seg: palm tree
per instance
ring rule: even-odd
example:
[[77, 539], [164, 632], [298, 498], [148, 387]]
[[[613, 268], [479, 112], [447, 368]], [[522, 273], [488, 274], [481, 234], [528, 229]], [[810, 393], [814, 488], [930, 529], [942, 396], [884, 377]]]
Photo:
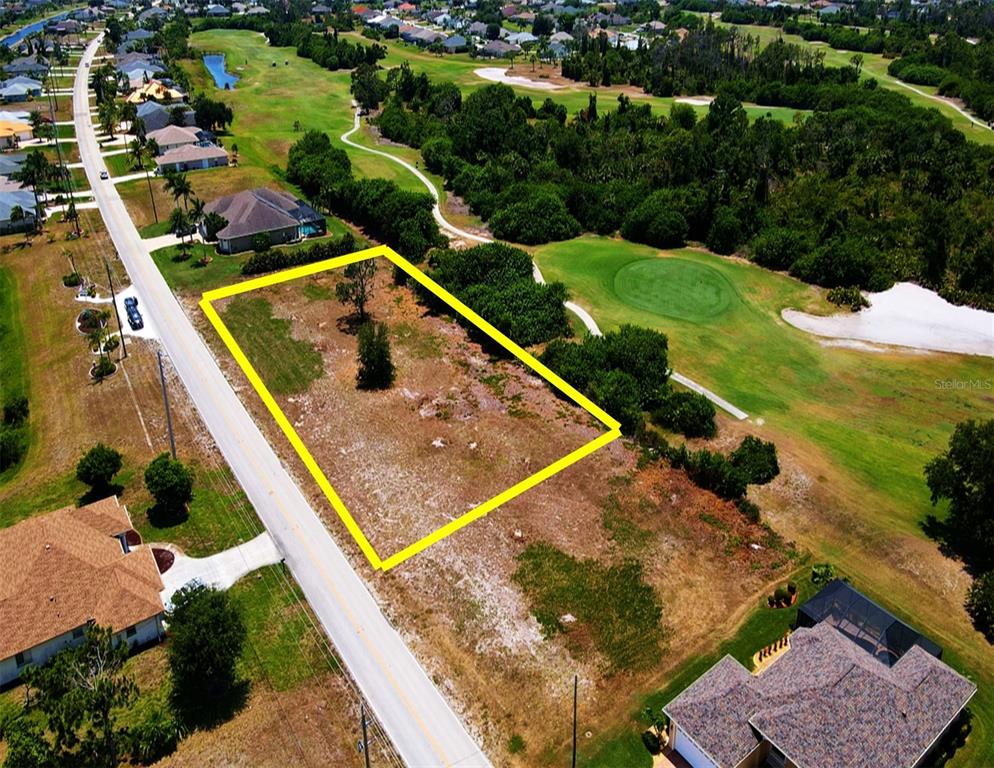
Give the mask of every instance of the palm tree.
[[52, 165], [40, 150], [36, 149], [30, 152], [19, 170], [14, 176], [20, 182], [22, 187], [31, 187], [34, 195], [36, 220], [40, 223], [42, 216], [39, 195], [39, 188], [52, 178], [53, 172]]
[[169, 221], [172, 231], [179, 236], [180, 240], [179, 245], [181, 253], [184, 259], [188, 257], [188, 244], [186, 240], [186, 233], [190, 228], [191, 220], [189, 214], [184, 210], [177, 206], [171, 212]]
[[149, 164], [145, 166], [146, 179], [148, 186], [155, 222], [158, 223], [158, 218], [153, 191], [150, 179], [149, 166], [154, 163], [154, 158], [159, 154], [159, 148], [155, 139], [144, 139], [142, 134], [138, 140], [143, 141], [143, 146], [142, 151]]
[[128, 148], [137, 165], [139, 170], [144, 170], [143, 155], [143, 146], [141, 141], [137, 137], [128, 144]]
[[134, 133], [135, 123], [137, 119], [137, 107], [134, 103], [126, 102], [121, 106], [120, 113], [120, 121], [129, 123], [129, 131]]
[[194, 191], [185, 173], [174, 171], [165, 173], [165, 190], [170, 193], [177, 204], [180, 199], [183, 199], [184, 209], [189, 210], [189, 200]]
[[[190, 240], [192, 246], [194, 233], [199, 226], [203, 218], [205, 210], [205, 202], [198, 197], [193, 197], [190, 204], [190, 219], [191, 229]], [[206, 251], [206, 246], [202, 239], [202, 262], [206, 263], [207, 256]]]
[[118, 121], [119, 111], [117, 103], [111, 99], [100, 103], [98, 109], [98, 119], [101, 129], [110, 136], [114, 140], [114, 132]]

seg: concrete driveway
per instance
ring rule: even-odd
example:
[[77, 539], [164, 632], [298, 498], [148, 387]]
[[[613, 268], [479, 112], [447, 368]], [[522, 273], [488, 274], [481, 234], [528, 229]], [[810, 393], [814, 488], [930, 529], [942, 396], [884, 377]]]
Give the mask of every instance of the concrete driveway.
[[221, 589], [228, 589], [238, 580], [253, 570], [280, 562], [283, 557], [268, 533], [263, 533], [246, 543], [205, 558], [192, 558], [176, 553], [174, 564], [162, 576], [164, 588], [160, 594], [164, 604], [168, 605], [172, 597], [180, 588], [194, 580]]

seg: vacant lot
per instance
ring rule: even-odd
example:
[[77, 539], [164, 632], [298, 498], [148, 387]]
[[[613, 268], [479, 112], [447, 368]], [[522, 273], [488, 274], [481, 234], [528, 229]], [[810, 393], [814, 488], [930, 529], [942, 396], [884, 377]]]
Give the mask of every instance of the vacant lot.
[[[971, 626], [962, 604], [969, 581], [960, 564], [943, 556], [920, 528], [932, 508], [922, 473], [925, 463], [945, 446], [956, 423], [971, 418], [992, 418], [994, 398], [988, 388], [942, 384], [991, 381], [992, 369], [990, 358], [894, 351], [875, 353], [830, 346], [785, 324], [778, 314], [786, 306], [821, 313], [833, 310], [812, 287], [741, 261], [690, 249], [669, 254], [616, 239], [588, 237], [538, 248], [535, 256], [547, 279], [562, 280], [605, 330], [629, 322], [667, 332], [674, 366], [751, 414], [750, 423], [723, 423], [724, 441], [749, 430], [777, 442], [783, 465], [792, 467], [794, 482], [772, 484], [757, 495], [776, 529], [823, 559], [838, 563], [856, 579], [859, 586], [946, 647], [945, 659], [983, 680], [973, 706], [975, 733], [970, 750], [994, 743], [993, 649]], [[964, 751], [960, 766], [994, 759], [989, 752]]]
[[[541, 766], [559, 761], [568, 743], [572, 675], [580, 675], [583, 754], [592, 755], [617, 726], [619, 705], [626, 715], [680, 663], [739, 622], [769, 588], [795, 570], [800, 559], [791, 546], [665, 466], [651, 465], [637, 471], [635, 453], [618, 440], [385, 574], [375, 575], [234, 362], [227, 359], [211, 330], [206, 330], [229, 376], [331, 530], [371, 582], [390, 615], [442, 689], [460, 706], [498, 765]], [[356, 391], [355, 337], [347, 332], [346, 308], [334, 298], [335, 275], [307, 278], [219, 303], [220, 312], [296, 428], [378, 550], [394, 550], [598, 434], [601, 429], [513, 363], [492, 359], [453, 320], [424, 313], [407, 288], [393, 287], [381, 269], [369, 311], [388, 326], [399, 379], [385, 393]], [[766, 624], [745, 642], [764, 645], [783, 630]]]

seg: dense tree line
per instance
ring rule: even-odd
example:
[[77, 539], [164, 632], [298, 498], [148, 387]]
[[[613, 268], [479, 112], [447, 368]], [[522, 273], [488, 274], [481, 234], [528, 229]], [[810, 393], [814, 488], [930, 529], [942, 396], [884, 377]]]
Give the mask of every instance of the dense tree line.
[[501, 243], [490, 243], [467, 249], [447, 249], [433, 251], [429, 261], [429, 276], [502, 332], [519, 344], [529, 346], [570, 334], [570, 328], [563, 302], [567, 299], [566, 287], [561, 283], [539, 284], [534, 281], [530, 255], [521, 250]]
[[290, 148], [286, 175], [290, 181], [299, 185], [310, 198], [366, 230], [373, 237], [389, 245], [410, 260], [420, 263], [431, 248], [439, 247], [445, 243], [432, 214], [434, 201], [429, 194], [404, 191], [391, 181], [380, 179], [353, 179], [351, 165], [344, 151], [332, 147], [327, 135], [317, 132], [308, 132]]
[[353, 69], [364, 63], [371, 64], [386, 56], [386, 49], [378, 44], [366, 45], [339, 37], [337, 26], [330, 32], [326, 31], [322, 34], [316, 34], [312, 25], [297, 21], [292, 22], [266, 17], [244, 15], [221, 18], [208, 18], [199, 22], [198, 29], [246, 29], [264, 34], [269, 44], [274, 47], [294, 47], [298, 56], [309, 59], [328, 70]]
[[355, 252], [361, 248], [357, 243], [355, 236], [350, 232], [346, 232], [343, 236], [337, 239], [318, 242], [305, 249], [270, 249], [259, 253], [255, 253], [244, 262], [241, 268], [241, 275], [252, 275], [275, 271], [318, 262]]
[[[438, 174], [501, 238], [530, 244], [571, 237], [579, 231], [613, 233], [658, 247], [675, 247], [688, 240], [702, 242], [719, 253], [743, 252], [760, 264], [830, 288], [843, 286], [882, 291], [898, 280], [910, 280], [937, 289], [952, 302], [994, 305], [994, 150], [971, 143], [938, 112], [915, 107], [903, 94], [875, 87], [875, 81], [858, 82], [859, 60], [844, 68], [825, 67], [820, 55], [777, 41], [762, 49], [740, 36], [707, 28], [666, 54], [650, 79], [671, 84], [713, 83], [719, 94], [701, 120], [689, 105], [675, 105], [666, 117], [621, 95], [614, 110], [600, 110], [595, 96], [572, 118], [550, 99], [538, 107], [505, 85], [489, 85], [461, 99], [451, 89], [401, 67], [386, 78], [389, 94], [377, 123], [385, 137], [420, 148], [427, 167]], [[746, 99], [813, 109], [788, 125], [767, 116], [750, 122], [740, 102]]]

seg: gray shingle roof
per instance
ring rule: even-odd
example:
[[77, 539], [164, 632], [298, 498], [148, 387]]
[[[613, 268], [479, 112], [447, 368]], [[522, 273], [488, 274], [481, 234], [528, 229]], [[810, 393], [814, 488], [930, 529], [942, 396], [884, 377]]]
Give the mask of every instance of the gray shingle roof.
[[322, 220], [322, 216], [307, 204], [287, 193], [266, 188], [259, 188], [240, 192], [214, 201], [204, 207], [207, 213], [216, 212], [228, 221], [228, 225], [218, 232], [218, 238], [229, 239], [287, 228], [311, 221]]
[[753, 728], [803, 768], [910, 768], [973, 696], [977, 687], [917, 645], [911, 648], [891, 668], [882, 663], [824, 621], [811, 628], [798, 629], [791, 637], [791, 648], [760, 675], [755, 677], [728, 655], [664, 708], [667, 714], [722, 768], [735, 767], [759, 742]]

